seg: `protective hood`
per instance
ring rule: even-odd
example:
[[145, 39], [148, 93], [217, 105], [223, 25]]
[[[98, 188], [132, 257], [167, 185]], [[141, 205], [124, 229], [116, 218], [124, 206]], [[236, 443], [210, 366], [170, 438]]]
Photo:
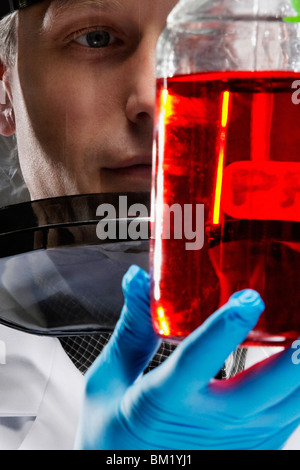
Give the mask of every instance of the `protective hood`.
[[0, 19], [1, 19], [8, 14], [20, 9], [30, 6], [44, 0], [1, 0], [0, 5]]

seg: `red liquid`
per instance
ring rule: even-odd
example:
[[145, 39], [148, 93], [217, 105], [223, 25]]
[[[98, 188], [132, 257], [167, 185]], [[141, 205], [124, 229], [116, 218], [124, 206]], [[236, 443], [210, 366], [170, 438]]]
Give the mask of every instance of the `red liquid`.
[[[156, 177], [153, 185], [155, 220], [153, 225], [151, 253], [153, 274], [152, 312], [155, 328], [163, 337], [175, 341], [180, 341], [197, 327], [235, 292], [249, 288], [257, 289], [265, 302], [266, 308], [255, 330], [250, 333], [245, 345], [286, 345], [300, 335], [300, 283], [299, 279], [300, 255], [300, 106], [293, 103], [292, 98], [296, 91], [291, 84], [300, 78], [298, 74], [279, 72], [231, 72], [180, 76], [158, 82], [156, 127]], [[166, 222], [160, 212], [163, 203], [170, 206], [177, 202], [183, 209], [185, 204], [205, 204], [204, 247], [199, 250], [186, 251], [187, 238], [176, 239], [170, 230], [171, 237], [167, 240]]]

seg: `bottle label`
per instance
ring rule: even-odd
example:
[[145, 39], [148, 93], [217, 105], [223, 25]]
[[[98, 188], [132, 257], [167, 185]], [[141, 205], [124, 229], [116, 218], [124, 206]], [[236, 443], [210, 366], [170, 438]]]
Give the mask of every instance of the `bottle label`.
[[300, 221], [300, 163], [296, 162], [286, 162], [264, 161], [260, 162], [250, 161], [240, 161], [227, 166], [224, 171], [222, 195], [222, 207], [225, 213], [233, 218], [242, 219], [265, 220]]

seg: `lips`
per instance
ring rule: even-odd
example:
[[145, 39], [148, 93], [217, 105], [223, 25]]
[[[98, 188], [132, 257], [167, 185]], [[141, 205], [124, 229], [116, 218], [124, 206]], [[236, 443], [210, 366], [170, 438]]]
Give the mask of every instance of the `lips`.
[[149, 155], [128, 157], [121, 160], [110, 167], [106, 169], [113, 170], [122, 170], [138, 168], [143, 167], [147, 167], [152, 166], [152, 155], [147, 154]]
[[113, 160], [111, 165], [100, 168], [101, 191], [110, 192], [147, 192], [151, 190], [152, 174], [152, 162], [150, 158], [125, 159]]
[[147, 178], [151, 178], [152, 166], [152, 154], [147, 154], [143, 155], [131, 156], [118, 161], [108, 168], [106, 166], [105, 171], [113, 172], [116, 175], [127, 177], [133, 177], [140, 178], [138, 177]]
[[142, 164], [135, 164], [137, 165], [133, 165], [121, 167], [111, 169], [105, 168], [106, 172], [107, 170], [114, 173], [115, 174], [123, 175], [124, 177], [128, 177], [130, 176], [138, 178], [139, 177], [150, 178], [151, 176], [152, 169], [152, 165]]

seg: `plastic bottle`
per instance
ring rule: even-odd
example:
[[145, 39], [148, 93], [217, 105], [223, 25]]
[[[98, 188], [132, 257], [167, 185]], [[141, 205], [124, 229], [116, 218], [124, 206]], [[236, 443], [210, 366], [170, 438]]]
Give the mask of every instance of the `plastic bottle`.
[[154, 144], [155, 161], [152, 194], [153, 217], [151, 254], [152, 296], [151, 308], [155, 327], [160, 335], [172, 342], [179, 342], [199, 325], [235, 292], [247, 288], [256, 289], [264, 299], [266, 308], [255, 330], [250, 333], [244, 345], [271, 345], [286, 346], [300, 335], [300, 131], [300, 6], [298, 0], [181, 0], [169, 17], [167, 26], [160, 39], [157, 51], [157, 97]]

